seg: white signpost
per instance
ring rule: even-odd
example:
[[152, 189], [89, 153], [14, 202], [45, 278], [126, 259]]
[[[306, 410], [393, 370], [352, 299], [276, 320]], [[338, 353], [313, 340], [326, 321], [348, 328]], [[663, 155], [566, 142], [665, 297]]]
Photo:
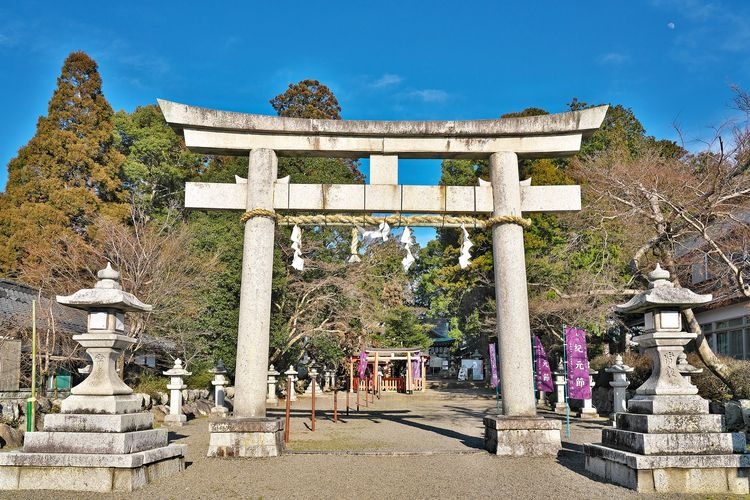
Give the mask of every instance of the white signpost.
[[[196, 152], [249, 156], [248, 179], [234, 184], [190, 183], [186, 185], [186, 208], [244, 210], [245, 229], [233, 416], [220, 425], [212, 424], [210, 454], [238, 456], [277, 455], [271, 445], [241, 446], [237, 435], [261, 432], [280, 436], [281, 423], [266, 418], [266, 385], [271, 303], [271, 280], [273, 260], [273, 231], [277, 219], [286, 210], [330, 214], [333, 223], [342, 223], [338, 214], [361, 215], [373, 212], [396, 214], [430, 214], [443, 216], [442, 222], [410, 220], [409, 225], [459, 226], [469, 216], [486, 216], [493, 232], [498, 339], [503, 416], [485, 418], [485, 444], [492, 453], [512, 455], [555, 455], [560, 448], [559, 422], [536, 417], [523, 238], [524, 213], [581, 210], [580, 186], [532, 186], [519, 183], [518, 158], [557, 157], [577, 153], [583, 136], [599, 129], [608, 107], [604, 106], [560, 114], [492, 120], [448, 121], [349, 121], [275, 117], [212, 110], [159, 100], [159, 104], [168, 123], [183, 134], [188, 148]], [[491, 184], [479, 186], [398, 186], [398, 158], [489, 159]], [[277, 156], [370, 157], [370, 184], [294, 184], [277, 178]]]

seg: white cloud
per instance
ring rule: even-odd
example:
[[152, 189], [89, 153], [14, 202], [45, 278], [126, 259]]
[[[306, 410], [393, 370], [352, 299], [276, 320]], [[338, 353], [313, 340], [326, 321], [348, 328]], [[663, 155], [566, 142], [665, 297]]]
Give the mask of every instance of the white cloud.
[[448, 99], [449, 95], [448, 93], [442, 90], [436, 89], [422, 89], [418, 90], [415, 90], [409, 93], [409, 96], [418, 98], [425, 102], [435, 103], [438, 102], [444, 102]]
[[628, 61], [630, 58], [627, 54], [616, 52], [609, 52], [600, 57], [600, 62], [606, 64], [621, 64]]
[[383, 88], [392, 86], [397, 85], [403, 81], [402, 77], [396, 74], [392, 74], [386, 73], [376, 80], [369, 85], [373, 88]]

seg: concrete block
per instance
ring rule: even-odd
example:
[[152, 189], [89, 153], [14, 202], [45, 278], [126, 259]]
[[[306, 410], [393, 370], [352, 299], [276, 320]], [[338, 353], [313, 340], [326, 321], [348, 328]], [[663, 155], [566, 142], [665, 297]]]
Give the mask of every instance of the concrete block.
[[325, 184], [322, 189], [323, 201], [323, 205], [322, 209], [326, 211], [363, 211], [365, 207], [365, 185], [343, 185]]
[[619, 413], [616, 417], [616, 425], [618, 429], [629, 431], [645, 433], [722, 433], [722, 415], [707, 414], [687, 415], [653, 415], [626, 413]]
[[113, 481], [113, 470], [108, 468], [85, 468], [63, 467], [21, 467], [20, 472], [18, 490], [37, 490], [41, 489], [66, 491], [70, 490], [96, 492], [107, 492], [112, 491]]
[[289, 209], [296, 210], [314, 210], [323, 208], [323, 185], [317, 184], [289, 184]]
[[401, 200], [402, 186], [392, 185], [365, 185], [365, 207], [366, 211], [374, 211], [397, 212], [401, 210]]
[[400, 187], [402, 188], [402, 212], [444, 212], [446, 207], [446, 190], [445, 186], [419, 186], [405, 185]]
[[642, 396], [638, 395], [628, 400], [627, 407], [629, 413], [648, 414], [670, 414], [674, 415], [709, 414], [709, 402], [697, 395], [675, 396], [658, 396], [654, 398], [651, 396]]
[[6, 467], [0, 467], [0, 490], [13, 490], [18, 489], [19, 480], [20, 474], [20, 467], [14, 466], [8, 466]]
[[185, 188], [185, 208], [208, 208], [238, 210], [245, 210], [246, 188], [246, 184], [214, 183], [187, 182]]
[[261, 417], [257, 418], [253, 417], [242, 418], [232, 417], [227, 419], [215, 420], [209, 420], [209, 432], [214, 433], [242, 433], [265, 432], [272, 432], [283, 431], [284, 427], [284, 420], [280, 418], [266, 417]]
[[73, 432], [36, 432], [26, 433], [23, 451], [27, 453], [115, 454], [129, 454], [166, 446], [168, 434], [167, 429], [153, 429], [123, 433], [95, 433]]
[[61, 412], [69, 414], [117, 414], [136, 413], [142, 411], [142, 397], [132, 394], [127, 395], [103, 396], [77, 395], [72, 395], [63, 400], [61, 404]]
[[465, 213], [467, 214], [476, 212], [476, 189], [480, 189], [478, 187], [470, 186], [446, 186], [446, 195], [445, 208], [447, 212], [454, 213]]
[[521, 186], [521, 204], [523, 212], [540, 212], [553, 211], [557, 212], [568, 211], [581, 211], [581, 188], [577, 185], [567, 185], [565, 186]]
[[140, 467], [133, 469], [116, 469], [112, 471], [112, 491], [120, 491], [131, 492], [145, 486], [148, 481], [145, 467]]
[[560, 422], [541, 418], [527, 417], [498, 417], [484, 417], [485, 433], [485, 449], [497, 455], [516, 456], [556, 456], [561, 449]]
[[369, 184], [387, 184], [394, 185], [398, 184], [398, 155], [370, 155], [370, 167]]
[[170, 414], [165, 414], [163, 421], [164, 425], [168, 426], [177, 427], [185, 425], [187, 421], [187, 417], [184, 413], [176, 414]]
[[728, 433], [672, 433], [650, 434], [627, 431], [618, 429], [604, 428], [602, 432], [602, 444], [610, 447], [644, 455], [673, 455], [696, 454], [712, 455], [733, 453], [733, 443], [732, 434]]
[[[289, 203], [290, 183], [288, 182], [280, 183], [282, 182], [274, 182], [274, 194], [273, 203], [274, 209], [281, 210], [289, 209]], [[246, 194], [243, 192], [241, 201], [242, 205], [239, 209], [245, 209], [245, 204]], [[186, 193], [187, 191], [187, 185], [193, 183], [186, 183]], [[187, 201], [186, 206], [187, 208]]]
[[117, 433], [151, 429], [153, 425], [153, 414], [149, 412], [115, 415], [95, 414], [47, 414], [44, 418], [44, 430], [52, 432], [113, 432]]

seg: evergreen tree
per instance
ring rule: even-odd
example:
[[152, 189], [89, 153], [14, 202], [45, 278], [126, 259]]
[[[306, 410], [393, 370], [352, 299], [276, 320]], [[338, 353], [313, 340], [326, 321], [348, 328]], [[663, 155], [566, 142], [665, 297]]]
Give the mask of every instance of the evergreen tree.
[[0, 274], [17, 275], [27, 266], [44, 266], [45, 256], [55, 252], [63, 252], [78, 240], [91, 238], [90, 227], [96, 215], [106, 215], [120, 219], [130, 212], [120, 176], [124, 158], [114, 145], [113, 110], [102, 94], [102, 82], [95, 61], [83, 52], [73, 52], [66, 58], [48, 107], [48, 115], [39, 118], [35, 135], [8, 165], [9, 175], [6, 190], [0, 202]]

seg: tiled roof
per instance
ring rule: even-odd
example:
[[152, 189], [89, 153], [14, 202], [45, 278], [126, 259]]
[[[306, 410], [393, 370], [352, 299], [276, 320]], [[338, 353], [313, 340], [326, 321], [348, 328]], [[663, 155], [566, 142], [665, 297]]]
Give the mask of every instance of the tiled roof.
[[40, 297], [37, 289], [6, 279], [0, 279], [0, 317], [4, 317], [16, 322], [31, 322], [32, 301], [37, 299], [37, 327], [46, 325], [46, 314], [51, 309], [54, 316], [57, 329], [64, 333], [85, 333], [87, 328], [87, 314], [83, 311], [58, 304], [54, 298], [44, 294]]

